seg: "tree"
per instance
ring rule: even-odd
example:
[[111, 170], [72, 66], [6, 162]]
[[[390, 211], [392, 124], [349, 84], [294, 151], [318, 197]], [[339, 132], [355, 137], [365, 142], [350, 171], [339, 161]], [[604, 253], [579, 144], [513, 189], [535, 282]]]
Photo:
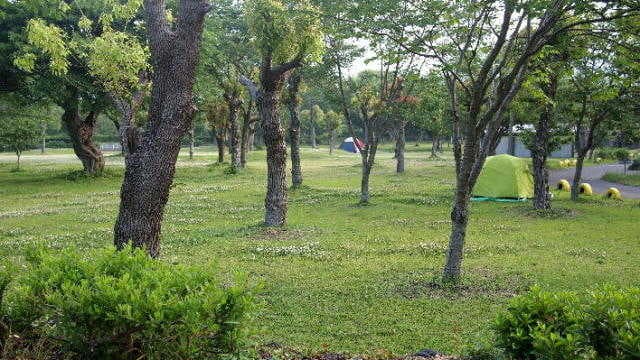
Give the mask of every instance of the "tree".
[[437, 158], [440, 150], [440, 142], [442, 138], [451, 134], [451, 120], [449, 114], [449, 99], [447, 89], [442, 76], [435, 71], [430, 71], [426, 76], [415, 79], [414, 93], [418, 99], [418, 103], [414, 110], [413, 124], [419, 128], [427, 131], [431, 136], [432, 141], [431, 154], [431, 158]]
[[[146, 66], [143, 46], [132, 36], [125, 32], [136, 19], [140, 5], [140, 0], [129, 0], [124, 3], [77, 2], [63, 3], [38, 1], [32, 2], [11, 2], [6, 5], [13, 25], [21, 30], [8, 37], [14, 41], [13, 65], [29, 74], [30, 83], [36, 85], [29, 90], [44, 93], [63, 109], [62, 122], [72, 141], [75, 153], [82, 162], [86, 173], [98, 173], [104, 168], [104, 160], [101, 153], [92, 140], [98, 114], [107, 107], [106, 94], [115, 88], [123, 91], [117, 93], [119, 99], [132, 75], [137, 83], [138, 71]], [[84, 109], [87, 115], [80, 115]]]
[[325, 122], [327, 131], [329, 134], [329, 153], [332, 154], [335, 147], [335, 137], [336, 133], [340, 133], [343, 124], [341, 116], [337, 113], [330, 109], [325, 115]]
[[218, 163], [224, 163], [225, 147], [225, 143], [227, 135], [228, 121], [227, 108], [226, 104], [220, 101], [217, 102], [213, 101], [209, 101], [205, 106], [205, 114], [209, 128], [214, 135], [218, 150]]
[[34, 111], [26, 106], [23, 107], [17, 106], [16, 102], [4, 97], [0, 103], [0, 115], [3, 119], [0, 122], [0, 148], [4, 148], [8, 150], [14, 151], [17, 157], [16, 169], [20, 171], [20, 159], [22, 152], [34, 146], [40, 134], [41, 123], [35, 117]]
[[265, 226], [283, 226], [286, 222], [287, 204], [286, 181], [286, 148], [284, 132], [279, 115], [280, 97], [283, 86], [291, 71], [301, 66], [306, 61], [319, 60], [323, 46], [318, 11], [306, 1], [250, 0], [245, 2], [245, 11], [250, 35], [254, 38], [254, 45], [261, 56], [259, 87], [246, 77], [241, 78], [243, 84], [247, 86], [256, 102], [261, 119], [267, 153], [268, 178], [265, 205]]
[[309, 115], [310, 137], [312, 148], [317, 148], [317, 130], [324, 122], [325, 114], [321, 107], [317, 104], [312, 106]]
[[121, 191], [121, 197], [119, 213], [114, 230], [114, 243], [118, 249], [122, 249], [130, 242], [136, 247], [145, 247], [152, 257], [157, 257], [160, 252], [160, 232], [165, 207], [175, 172], [175, 166], [182, 138], [191, 127], [195, 111], [192, 91], [199, 54], [199, 48], [204, 18], [211, 6], [203, 0], [180, 0], [177, 18], [174, 28], [169, 22], [164, 2], [160, 0], [145, 0], [144, 7], [153, 71], [151, 97], [147, 122], [145, 131], [139, 135], [138, 145], [125, 160], [125, 173]]
[[[367, 32], [390, 39], [405, 50], [435, 62], [443, 73], [448, 88], [453, 126], [453, 149], [456, 162], [456, 188], [454, 205], [451, 212], [452, 228], [443, 273], [444, 281], [459, 281], [469, 215], [469, 204], [472, 191], [487, 156], [493, 152], [508, 122], [505, 113], [526, 77], [531, 59], [558, 35], [577, 29], [582, 25], [600, 23], [629, 16], [637, 10], [622, 2], [610, 2], [554, 0], [529, 2], [500, 1], [482, 2], [465, 1], [459, 2], [437, 1], [415, 3], [390, 1], [374, 4], [364, 1], [360, 2], [358, 23]], [[372, 14], [376, 14], [376, 22], [366, 21]]]

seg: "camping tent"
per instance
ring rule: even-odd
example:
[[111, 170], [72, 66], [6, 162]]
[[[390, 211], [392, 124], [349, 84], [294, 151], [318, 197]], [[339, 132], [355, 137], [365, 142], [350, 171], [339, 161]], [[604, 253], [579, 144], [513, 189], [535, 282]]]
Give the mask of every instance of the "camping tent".
[[533, 198], [533, 178], [530, 170], [528, 160], [504, 154], [502, 155], [492, 156], [487, 158], [473, 190], [473, 196], [478, 197], [496, 199], [505, 198], [518, 199]]
[[360, 140], [356, 138], [355, 140], [351, 137], [347, 138], [346, 138], [340, 146], [340, 150], [341, 149], [348, 152], [355, 153], [359, 153], [360, 148], [362, 148], [364, 144]]

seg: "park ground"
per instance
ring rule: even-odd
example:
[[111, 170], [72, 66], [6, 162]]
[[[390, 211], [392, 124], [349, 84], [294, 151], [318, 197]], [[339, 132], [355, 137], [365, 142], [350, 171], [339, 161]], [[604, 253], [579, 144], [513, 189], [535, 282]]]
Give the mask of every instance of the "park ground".
[[[199, 148], [193, 161], [181, 155], [163, 226], [162, 261], [216, 267], [226, 282], [239, 272], [247, 275], [251, 283], [260, 284], [260, 304], [254, 318], [256, 343], [277, 343], [308, 352], [324, 350], [352, 353], [370, 353], [382, 348], [400, 355], [426, 348], [459, 354], [492, 338], [492, 322], [510, 298], [537, 284], [545, 289], [586, 291], [607, 284], [623, 286], [640, 285], [639, 200], [614, 201], [595, 196], [571, 202], [565, 193], [555, 193], [552, 212], [533, 213], [530, 203], [473, 203], [462, 285], [452, 288], [438, 282], [450, 230], [449, 213], [454, 185], [453, 163], [448, 153], [441, 159], [429, 159], [428, 145], [408, 146], [406, 174], [396, 175], [390, 147], [379, 153], [372, 180], [372, 205], [357, 206], [360, 168], [358, 156], [339, 151], [330, 156], [326, 148], [302, 150], [305, 187], [290, 193], [289, 220], [286, 230], [269, 230], [261, 227], [265, 186], [265, 153], [259, 150], [251, 154], [247, 170], [235, 175], [225, 173], [225, 165], [213, 165], [214, 149]], [[68, 150], [53, 150], [47, 155], [25, 154], [22, 171], [16, 173], [9, 153], [0, 156], [0, 260], [21, 263], [24, 251], [33, 244], [56, 249], [72, 245], [87, 250], [111, 245], [113, 224], [117, 213], [122, 172], [121, 157], [109, 154], [105, 176], [97, 178], [81, 177], [79, 165]]]

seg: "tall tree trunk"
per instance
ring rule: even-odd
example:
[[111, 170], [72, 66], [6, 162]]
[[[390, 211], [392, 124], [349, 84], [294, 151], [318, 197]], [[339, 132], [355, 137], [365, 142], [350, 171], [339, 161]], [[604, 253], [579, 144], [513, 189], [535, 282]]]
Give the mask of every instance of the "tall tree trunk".
[[278, 112], [279, 98], [279, 89], [270, 89], [263, 92], [258, 102], [258, 107], [261, 117], [263, 129], [263, 135], [267, 153], [267, 192], [265, 200], [265, 225], [270, 226], [282, 226], [286, 224], [287, 204], [286, 166], [287, 154], [284, 131], [281, 125]]
[[93, 137], [98, 113], [95, 111], [90, 111], [84, 119], [80, 115], [80, 110], [79, 97], [76, 89], [71, 89], [69, 94], [61, 106], [64, 111], [62, 115], [62, 122], [66, 131], [71, 139], [76, 156], [81, 160], [85, 172], [92, 175], [101, 173], [104, 168], [104, 159], [102, 153], [93, 141]]
[[545, 106], [543, 112], [540, 114], [538, 122], [535, 127], [536, 132], [533, 145], [531, 151], [533, 166], [534, 188], [534, 198], [533, 205], [535, 209], [540, 210], [551, 209], [551, 201], [549, 191], [548, 179], [549, 175], [546, 164], [549, 151], [549, 139], [551, 135], [550, 130], [553, 119], [554, 105], [556, 94], [558, 79], [558, 75], [554, 73], [550, 73], [548, 77], [548, 83], [542, 88], [549, 101]]
[[298, 188], [302, 185], [303, 179], [302, 174], [300, 152], [300, 129], [299, 106], [300, 101], [298, 96], [300, 85], [302, 78], [298, 71], [294, 71], [289, 78], [288, 85], [288, 91], [287, 104], [289, 111], [291, 123], [290, 121], [289, 135], [291, 146], [291, 159], [292, 167], [291, 171], [292, 175], [292, 188]]
[[449, 242], [449, 246], [447, 250], [443, 278], [447, 281], [457, 281], [461, 274], [461, 266], [463, 257], [464, 245], [469, 217], [468, 213], [470, 194], [467, 188], [457, 189], [455, 201], [451, 213], [452, 228]]
[[405, 169], [405, 158], [406, 136], [406, 121], [400, 119], [399, 123], [398, 132], [396, 139], [396, 147], [397, 151], [396, 158], [396, 173], [404, 173]]
[[231, 167], [236, 170], [242, 168], [241, 161], [240, 134], [238, 124], [238, 117], [240, 109], [241, 104], [240, 99], [232, 98], [228, 101], [229, 116], [228, 120], [229, 128], [228, 136], [229, 138], [229, 148], [231, 159]]
[[154, 70], [148, 120], [148, 130], [142, 134], [137, 149], [125, 157], [125, 173], [121, 191], [121, 199], [119, 213], [114, 230], [114, 243], [118, 249], [122, 249], [130, 242], [136, 247], [144, 247], [152, 257], [158, 257], [160, 250], [160, 232], [165, 208], [175, 173], [175, 166], [180, 148], [182, 138], [191, 127], [195, 109], [192, 92], [199, 53], [199, 47], [204, 17], [210, 7], [204, 0], [180, 0], [176, 29], [171, 29], [165, 17], [165, 9], [163, 1], [145, 0], [144, 5], [153, 66]]
[[253, 101], [254, 100], [250, 100], [249, 104], [243, 113], [243, 120], [241, 129], [240, 146], [240, 164], [241, 168], [246, 168], [247, 154], [251, 147], [249, 143], [250, 136], [255, 126], [255, 122], [252, 117]]

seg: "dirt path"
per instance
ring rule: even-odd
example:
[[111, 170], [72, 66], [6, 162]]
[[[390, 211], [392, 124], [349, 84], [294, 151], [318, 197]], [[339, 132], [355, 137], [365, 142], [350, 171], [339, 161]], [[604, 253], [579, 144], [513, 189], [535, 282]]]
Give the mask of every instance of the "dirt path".
[[[640, 199], [640, 187], [624, 185], [621, 184], [608, 182], [601, 179], [605, 173], [610, 172], [623, 173], [624, 171], [623, 165], [617, 164], [607, 164], [603, 165], [589, 166], [583, 168], [582, 177], [582, 182], [586, 182], [591, 185], [595, 193], [599, 194], [603, 194], [611, 187], [615, 187], [620, 190], [624, 198]], [[575, 168], [566, 168], [568, 169], [554, 170], [550, 171], [550, 184], [555, 186], [556, 183], [561, 179], [566, 179], [571, 183], [575, 172]], [[637, 171], [633, 172], [629, 171], [628, 173], [640, 173]]]

